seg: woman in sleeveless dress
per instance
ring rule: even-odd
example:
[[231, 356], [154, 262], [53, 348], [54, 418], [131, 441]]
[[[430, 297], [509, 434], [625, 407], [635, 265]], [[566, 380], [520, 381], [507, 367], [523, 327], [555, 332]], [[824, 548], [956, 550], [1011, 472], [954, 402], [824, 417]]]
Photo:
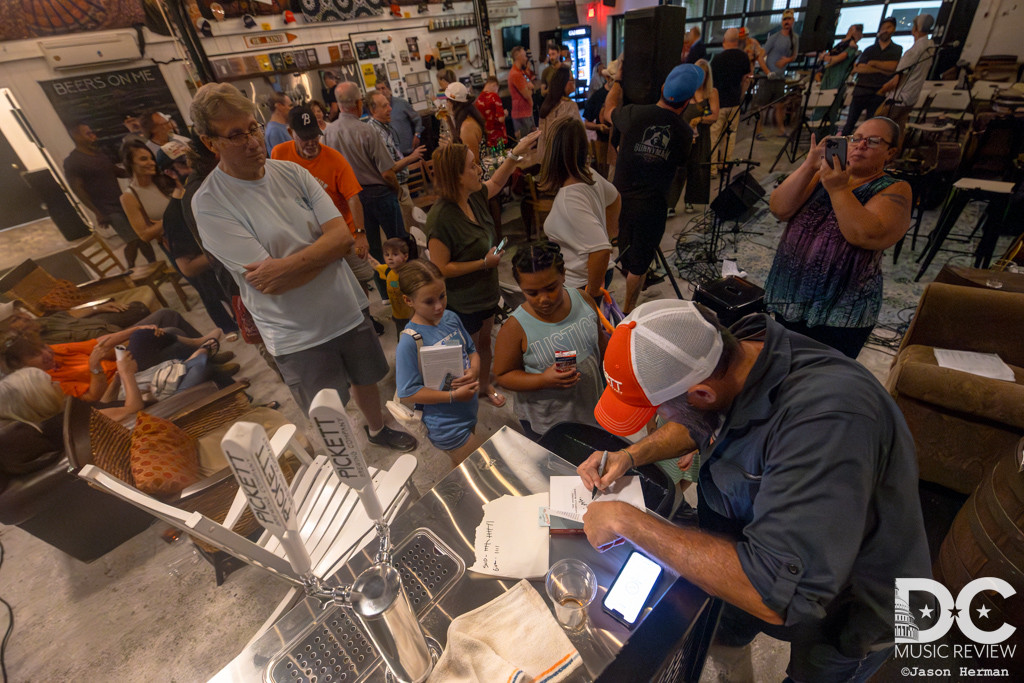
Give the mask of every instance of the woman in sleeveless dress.
[[884, 250], [896, 244], [910, 227], [911, 193], [909, 185], [884, 173], [884, 166], [896, 156], [900, 128], [890, 119], [877, 116], [860, 125], [850, 139], [845, 169], [837, 158], [831, 168], [824, 158], [825, 141], [814, 141], [806, 161], [771, 194], [770, 209], [778, 219], [787, 221], [765, 288], [765, 305], [781, 324], [856, 358], [876, 323], [882, 300], [882, 276], [880, 265]]

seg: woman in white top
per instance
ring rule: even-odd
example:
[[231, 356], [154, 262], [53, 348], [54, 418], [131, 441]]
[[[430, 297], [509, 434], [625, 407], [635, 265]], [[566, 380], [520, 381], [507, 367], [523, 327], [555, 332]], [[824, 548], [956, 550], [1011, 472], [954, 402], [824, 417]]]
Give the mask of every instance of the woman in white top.
[[132, 178], [127, 190], [120, 198], [121, 204], [132, 227], [141, 240], [148, 242], [155, 240], [163, 241], [163, 214], [175, 189], [175, 183], [169, 177], [158, 172], [155, 158], [144, 142], [128, 141], [122, 147], [121, 151], [123, 166]]
[[565, 283], [567, 287], [583, 289], [597, 300], [603, 287], [612, 249], [611, 240], [617, 237], [621, 198], [615, 186], [590, 168], [588, 159], [589, 149], [584, 125], [579, 119], [561, 118], [551, 126], [540, 178], [540, 185], [546, 192], [557, 192], [552, 208], [544, 224], [544, 231], [549, 240], [559, 245], [565, 261]]

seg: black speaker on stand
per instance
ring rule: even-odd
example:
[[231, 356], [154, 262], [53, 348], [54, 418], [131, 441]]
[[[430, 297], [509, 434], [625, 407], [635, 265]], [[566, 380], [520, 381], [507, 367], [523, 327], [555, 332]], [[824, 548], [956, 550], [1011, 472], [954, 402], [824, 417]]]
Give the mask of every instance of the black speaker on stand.
[[842, 0], [809, 0], [804, 15], [803, 26], [800, 35], [799, 48], [802, 53], [827, 51], [834, 43], [838, 19], [842, 4]]
[[659, 99], [662, 86], [670, 71], [679, 65], [685, 31], [686, 10], [682, 7], [666, 5], [625, 12], [624, 44], [624, 62], [622, 80], [625, 102], [633, 104], [655, 104]]

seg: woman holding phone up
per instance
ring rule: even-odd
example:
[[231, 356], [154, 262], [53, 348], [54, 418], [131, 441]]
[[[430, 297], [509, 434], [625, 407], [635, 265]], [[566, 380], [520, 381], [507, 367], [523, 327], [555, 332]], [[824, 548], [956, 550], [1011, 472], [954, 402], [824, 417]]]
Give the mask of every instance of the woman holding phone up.
[[765, 304], [776, 320], [786, 327], [856, 358], [874, 327], [882, 301], [882, 278], [880, 264], [884, 250], [896, 244], [910, 227], [911, 193], [909, 185], [884, 173], [884, 166], [896, 156], [900, 128], [889, 118], [875, 117], [860, 125], [850, 139], [844, 167], [839, 158], [826, 159], [827, 138], [818, 143], [812, 136], [812, 148], [803, 164], [772, 193], [769, 208], [778, 219], [787, 221], [765, 288]]
[[505, 397], [495, 391], [490, 380], [491, 360], [491, 331], [500, 296], [497, 269], [502, 254], [496, 243], [495, 225], [487, 203], [508, 181], [513, 171], [535, 147], [540, 134], [536, 132], [524, 137], [487, 181], [481, 181], [482, 170], [477, 159], [466, 145], [455, 143], [439, 147], [433, 154], [436, 189], [441, 198], [429, 211], [425, 228], [431, 260], [446, 279], [448, 308], [456, 313], [471, 336], [480, 356], [479, 397], [497, 407], [505, 405]]

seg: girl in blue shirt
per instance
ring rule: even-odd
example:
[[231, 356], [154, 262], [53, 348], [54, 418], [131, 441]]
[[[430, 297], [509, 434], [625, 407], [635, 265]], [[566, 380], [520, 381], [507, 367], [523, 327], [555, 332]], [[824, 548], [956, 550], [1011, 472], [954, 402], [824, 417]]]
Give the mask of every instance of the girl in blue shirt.
[[453, 382], [450, 391], [424, 386], [416, 340], [408, 333], [401, 334], [396, 351], [396, 380], [398, 397], [405, 403], [414, 404], [421, 409], [431, 444], [447, 453], [455, 468], [483, 443], [474, 433], [477, 421], [479, 358], [471, 337], [455, 313], [446, 310], [446, 288], [444, 279], [437, 267], [429, 261], [413, 260], [398, 268], [399, 286], [405, 301], [413, 309], [413, 315], [406, 328], [421, 335], [423, 347], [459, 344], [462, 348], [464, 374]]

